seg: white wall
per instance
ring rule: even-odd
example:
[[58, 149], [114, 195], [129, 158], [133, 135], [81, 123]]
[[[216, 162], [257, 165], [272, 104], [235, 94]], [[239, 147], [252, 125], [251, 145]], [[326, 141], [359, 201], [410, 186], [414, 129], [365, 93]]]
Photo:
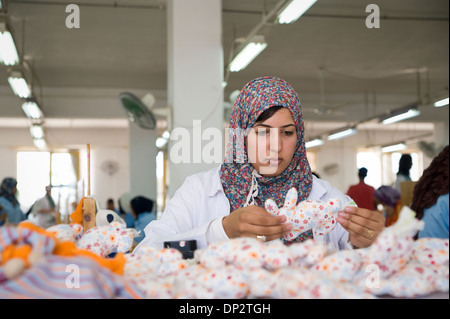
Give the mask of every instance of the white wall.
[[[100, 145], [94, 147], [91, 151], [92, 160], [91, 164], [92, 194], [97, 200], [100, 208], [105, 208], [107, 199], [114, 198], [116, 207], [118, 207], [118, 198], [124, 193], [130, 191], [130, 182], [129, 175], [130, 169], [129, 162], [128, 147], [125, 146], [119, 147], [104, 146]], [[112, 173], [105, 168], [106, 164], [111, 162], [117, 165], [118, 168], [116, 172]]]
[[0, 180], [3, 180], [3, 178], [8, 177], [12, 177], [16, 178], [17, 174], [17, 163], [16, 152], [14, 148], [6, 146], [0, 146]]
[[354, 180], [356, 168], [356, 153], [352, 146], [345, 144], [344, 139], [343, 141], [337, 145], [330, 146], [321, 148], [320, 150], [316, 152], [317, 156], [317, 172], [321, 178], [329, 182], [333, 186], [345, 193], [350, 185], [354, 183]]

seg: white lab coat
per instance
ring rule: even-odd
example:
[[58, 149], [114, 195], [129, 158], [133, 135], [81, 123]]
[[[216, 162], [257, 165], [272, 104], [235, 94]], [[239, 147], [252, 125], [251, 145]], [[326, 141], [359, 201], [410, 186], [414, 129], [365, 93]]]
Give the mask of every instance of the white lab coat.
[[[222, 218], [230, 214], [230, 204], [224, 192], [220, 177], [220, 166], [207, 171], [187, 177], [184, 183], [175, 193], [172, 199], [168, 201], [166, 208], [159, 220], [155, 220], [148, 224], [145, 230], [145, 237], [134, 251], [138, 253], [142, 246], [151, 246], [161, 249], [164, 241], [197, 240], [197, 248], [204, 248], [210, 243], [228, 239], [222, 224]], [[324, 201], [331, 198], [338, 198], [342, 204], [342, 209], [350, 203], [352, 199], [325, 181], [313, 176], [312, 188], [308, 199]], [[348, 233], [338, 222], [333, 231], [325, 235], [324, 242], [336, 250], [345, 249], [351, 249]]]

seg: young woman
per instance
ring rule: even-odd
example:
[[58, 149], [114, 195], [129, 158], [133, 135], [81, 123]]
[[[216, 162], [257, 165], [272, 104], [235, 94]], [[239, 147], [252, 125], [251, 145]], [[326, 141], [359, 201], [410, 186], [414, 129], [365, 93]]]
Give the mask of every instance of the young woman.
[[[298, 202], [307, 199], [324, 200], [337, 197], [342, 204], [342, 210], [339, 214], [337, 226], [325, 238], [325, 242], [337, 249], [369, 246], [384, 227], [384, 217], [378, 212], [346, 205], [353, 203], [352, 199], [333, 187], [327, 182], [313, 176], [306, 156], [304, 141], [304, 127], [300, 102], [297, 94], [291, 86], [283, 80], [275, 77], [262, 77], [254, 80], [245, 85], [237, 98], [230, 117], [230, 139], [226, 151], [226, 160], [220, 167], [188, 177], [168, 203], [161, 219], [152, 222], [146, 227], [144, 240], [136, 248], [136, 252], [144, 245], [150, 245], [162, 248], [164, 241], [196, 240], [199, 248], [205, 247], [212, 242], [245, 236], [264, 239], [270, 241], [282, 237], [291, 227], [286, 221], [284, 216], [272, 216], [264, 208], [264, 204], [267, 199], [274, 199], [279, 208], [283, 206], [286, 193], [294, 186], [298, 192]], [[312, 231], [300, 235], [294, 242], [302, 241], [313, 237]]]
[[412, 156], [409, 154], [403, 154], [400, 159], [399, 162], [399, 167], [395, 183], [395, 187], [400, 193], [401, 191], [401, 183], [405, 181], [411, 181], [410, 172], [411, 167], [412, 169]]

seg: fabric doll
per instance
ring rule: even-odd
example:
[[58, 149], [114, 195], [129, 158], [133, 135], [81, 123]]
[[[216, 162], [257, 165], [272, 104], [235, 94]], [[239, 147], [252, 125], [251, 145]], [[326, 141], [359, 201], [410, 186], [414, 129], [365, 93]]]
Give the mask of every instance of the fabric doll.
[[118, 214], [111, 210], [105, 209], [101, 209], [96, 212], [96, 226], [106, 226], [114, 222], [119, 222], [117, 223], [125, 224], [125, 221]]
[[86, 249], [93, 252], [102, 257], [106, 257], [113, 253], [126, 253], [130, 251], [133, 246], [133, 240], [137, 235], [136, 229], [127, 229], [125, 223], [113, 222], [105, 226], [96, 226], [86, 231], [82, 237], [77, 241], [77, 246], [82, 249]]
[[83, 228], [80, 224], [72, 223], [70, 224], [60, 224], [52, 226], [46, 229], [47, 231], [48, 232], [54, 234], [57, 239], [61, 241], [66, 241], [77, 242], [77, 240], [81, 238], [83, 234]]
[[337, 214], [340, 209], [340, 205], [338, 199], [332, 199], [326, 202], [311, 200], [303, 200], [297, 204], [298, 193], [295, 188], [291, 188], [288, 192], [285, 199], [284, 205], [282, 208], [278, 208], [274, 200], [270, 199], [266, 200], [265, 205], [266, 210], [274, 216], [283, 215], [287, 216], [287, 222], [293, 226], [292, 230], [283, 237], [287, 241], [291, 241], [298, 237], [301, 234], [309, 230], [313, 229], [315, 238], [320, 240], [326, 234], [332, 231], [336, 225]]

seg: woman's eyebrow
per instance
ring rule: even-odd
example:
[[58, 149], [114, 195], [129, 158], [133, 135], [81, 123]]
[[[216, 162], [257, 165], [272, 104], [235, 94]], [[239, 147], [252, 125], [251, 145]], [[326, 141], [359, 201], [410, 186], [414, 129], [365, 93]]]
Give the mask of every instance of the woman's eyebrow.
[[[263, 127], [269, 128], [273, 128], [272, 126], [265, 124], [256, 124], [254, 127], [262, 126]], [[281, 128], [286, 128], [291, 126], [295, 127], [295, 124], [287, 124], [280, 127]]]

